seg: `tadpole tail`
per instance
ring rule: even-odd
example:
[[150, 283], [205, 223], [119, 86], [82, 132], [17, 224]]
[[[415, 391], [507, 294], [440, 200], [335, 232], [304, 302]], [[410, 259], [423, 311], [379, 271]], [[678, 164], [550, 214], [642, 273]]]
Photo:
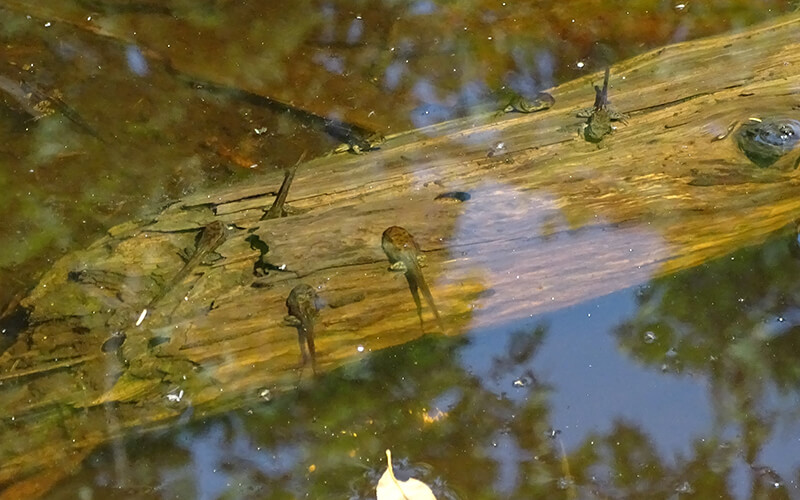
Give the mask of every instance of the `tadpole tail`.
[[151, 299], [145, 307], [146, 309], [150, 310], [154, 309], [165, 296], [176, 286], [184, 280], [203, 258], [205, 256], [206, 252], [199, 250], [187, 261], [184, 264], [178, 272], [164, 285], [162, 287], [158, 294]]
[[302, 365], [308, 364], [309, 353], [307, 352], [306, 341], [305, 329], [301, 326], [297, 326], [298, 338], [298, 342], [299, 348], [301, 355]]
[[422, 312], [422, 307], [420, 298], [419, 293], [419, 284], [418, 279], [409, 272], [406, 276], [411, 294], [416, 307], [416, 310], [420, 324], [420, 327], [423, 333], [425, 329], [423, 317]]
[[311, 324], [303, 325], [303, 329], [305, 330], [305, 335], [309, 353], [311, 358], [312, 370], [313, 373], [316, 374], [316, 358], [314, 338], [314, 326], [312, 322]]
[[429, 288], [425, 280], [421, 269], [416, 259], [414, 258], [405, 263], [409, 271], [409, 280], [413, 280], [416, 282], [411, 285], [415, 285], [421, 290], [426, 302], [430, 308], [432, 310], [438, 325], [443, 333], [446, 331], [444, 325]]

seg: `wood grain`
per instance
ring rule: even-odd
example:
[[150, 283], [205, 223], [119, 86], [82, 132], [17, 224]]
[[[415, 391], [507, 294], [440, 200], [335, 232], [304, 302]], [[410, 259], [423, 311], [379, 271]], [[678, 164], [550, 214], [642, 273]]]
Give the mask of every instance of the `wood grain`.
[[[497, 326], [583, 301], [706, 262], [744, 246], [758, 244], [772, 232], [793, 221], [800, 209], [797, 172], [782, 165], [762, 170], [749, 162], [730, 139], [714, 140], [731, 126], [752, 117], [795, 116], [800, 82], [800, 18], [792, 16], [744, 32], [670, 46], [615, 65], [611, 70], [610, 101], [632, 117], [597, 146], [581, 139], [575, 111], [592, 103], [599, 74], [550, 89], [557, 102], [552, 109], [531, 115], [477, 116], [392, 136], [382, 149], [362, 156], [346, 154], [316, 159], [299, 166], [288, 202], [303, 214], [264, 222], [259, 219], [272, 202], [282, 176], [189, 197], [147, 221], [135, 221], [110, 229], [107, 236], [57, 262], [23, 303], [31, 312], [31, 326], [0, 358], [0, 404], [5, 415], [0, 426], [0, 486], [54, 472], [47, 465], [58, 464], [116, 436], [167, 425], [262, 402], [265, 388], [273, 396], [308, 381], [310, 370], [300, 371], [296, 330], [284, 324], [286, 295], [300, 281], [313, 285], [330, 306], [321, 311], [317, 334], [318, 370], [323, 372], [423, 335], [404, 276], [389, 272], [380, 244], [382, 230], [398, 224], [414, 234], [428, 260], [424, 272], [450, 335]], [[135, 327], [142, 308], [184, 263], [176, 252], [192, 245], [198, 230], [216, 218], [231, 226], [229, 237], [218, 249], [221, 259], [201, 265]], [[270, 246], [266, 261], [286, 269], [255, 277], [252, 269], [259, 255], [244, 238], [254, 234]], [[101, 345], [117, 330], [128, 336], [120, 353], [102, 352]], [[435, 199], [450, 191], [469, 192], [470, 199], [462, 203]], [[432, 313], [423, 307], [425, 331], [436, 331]]]

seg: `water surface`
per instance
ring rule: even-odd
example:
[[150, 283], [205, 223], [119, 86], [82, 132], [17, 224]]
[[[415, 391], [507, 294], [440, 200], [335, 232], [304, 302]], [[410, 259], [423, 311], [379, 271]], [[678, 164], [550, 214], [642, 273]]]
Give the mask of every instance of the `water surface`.
[[[118, 440], [97, 451], [47, 495], [51, 498], [102, 498], [113, 495], [148, 498], [370, 498], [385, 466], [384, 450], [391, 447], [399, 474], [425, 480], [440, 498], [800, 498], [800, 438], [796, 333], [798, 263], [790, 250], [789, 227], [768, 242], [681, 273], [569, 307], [553, 304], [553, 312], [448, 338], [431, 335], [410, 344], [380, 352], [318, 378], [304, 380], [301, 389], [212, 419], [193, 419], [190, 410], [176, 427]], [[63, 101], [75, 115], [62, 110], [36, 117], [6, 90], [0, 116], [5, 142], [0, 153], [3, 214], [0, 304], [13, 303], [55, 259], [91, 241], [118, 222], [147, 217], [187, 193], [232, 184], [293, 163], [303, 151], [319, 155], [337, 145], [319, 126], [319, 119], [340, 119], [388, 133], [468, 114], [489, 102], [498, 88], [534, 93], [656, 46], [743, 27], [793, 8], [787, 2], [629, 3], [625, 10], [600, 2], [533, 3], [475, 2], [339, 2], [287, 4], [76, 2], [47, 7], [0, 1], [2, 52], [8, 64], [0, 73], [12, 83], [26, 81]]]

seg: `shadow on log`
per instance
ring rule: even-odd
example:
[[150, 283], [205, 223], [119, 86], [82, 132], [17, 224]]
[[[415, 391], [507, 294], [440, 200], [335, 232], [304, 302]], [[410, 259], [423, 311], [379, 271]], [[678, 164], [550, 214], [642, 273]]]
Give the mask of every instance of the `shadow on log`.
[[[301, 215], [260, 221], [282, 179], [277, 174], [262, 185], [244, 185], [179, 201], [151, 220], [131, 222], [112, 229], [90, 247], [61, 258], [21, 304], [30, 312], [30, 325], [0, 357], [0, 402], [6, 410], [1, 426], [0, 485], [11, 485], [4, 496], [44, 492], [59, 476], [77, 465], [95, 446], [131, 432], [156, 428], [253, 404], [312, 380], [310, 370], [302, 370], [296, 328], [284, 323], [286, 296], [300, 282], [313, 286], [326, 304], [316, 320], [316, 368], [321, 373], [424, 334], [405, 278], [390, 271], [381, 247], [381, 233], [396, 224], [412, 232], [428, 261], [423, 271], [449, 335], [489, 327], [574, 304], [708, 261], [746, 245], [755, 245], [796, 217], [800, 206], [797, 172], [779, 162], [767, 169], [751, 164], [728, 134], [751, 117], [793, 116], [800, 80], [800, 17], [790, 17], [742, 33], [670, 46], [612, 66], [609, 99], [631, 117], [596, 145], [583, 140], [576, 111], [592, 104], [597, 74], [550, 90], [556, 101], [554, 108], [530, 115], [504, 116], [483, 115], [396, 135], [379, 150], [363, 155], [341, 154], [300, 165], [288, 201]], [[217, 220], [227, 227], [226, 238], [174, 284], [168, 284], [186, 263], [178, 254], [185, 246], [195, 252], [197, 234]], [[436, 332], [432, 311], [423, 308], [425, 330]], [[163, 293], [144, 317], [144, 306]], [[457, 191], [470, 196], [443, 196]]]

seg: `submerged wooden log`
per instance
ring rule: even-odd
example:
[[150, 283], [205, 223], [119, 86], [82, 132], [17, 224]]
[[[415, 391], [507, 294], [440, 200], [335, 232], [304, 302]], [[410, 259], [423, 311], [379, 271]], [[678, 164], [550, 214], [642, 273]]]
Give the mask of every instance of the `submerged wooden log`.
[[[554, 88], [555, 107], [532, 115], [482, 115], [393, 136], [380, 150], [364, 155], [343, 154], [314, 160], [299, 167], [288, 201], [301, 215], [260, 221], [282, 179], [277, 175], [258, 185], [241, 185], [219, 192], [190, 196], [147, 221], [135, 221], [111, 229], [106, 237], [56, 263], [22, 305], [30, 310], [30, 327], [0, 358], [0, 407], [5, 408], [0, 430], [0, 486], [23, 480], [10, 491], [36, 491], [37, 481], [47, 484], [49, 467], [70, 467], [91, 448], [118, 436], [254, 404], [292, 388], [311, 375], [301, 370], [296, 328], [284, 324], [288, 292], [301, 281], [315, 287], [328, 306], [319, 313], [316, 341], [318, 371], [326, 371], [438, 329], [431, 311], [423, 307], [423, 329], [403, 275], [391, 273], [381, 247], [381, 233], [391, 225], [401, 225], [413, 233], [428, 259], [424, 272], [449, 335], [505, 324], [644, 282], [757, 243], [794, 219], [800, 209], [797, 172], [781, 164], [761, 169], [749, 161], [726, 134], [751, 117], [792, 116], [800, 81], [800, 18], [795, 16], [741, 33], [670, 46], [612, 67], [610, 100], [631, 118], [597, 145], [582, 140], [575, 111], [592, 103], [597, 75]], [[215, 249], [221, 258], [199, 264], [142, 318], [142, 311], [184, 264], [178, 249], [191, 246], [200, 229], [217, 220], [229, 227], [226, 240]], [[467, 196], [440, 196], [454, 191]]]

